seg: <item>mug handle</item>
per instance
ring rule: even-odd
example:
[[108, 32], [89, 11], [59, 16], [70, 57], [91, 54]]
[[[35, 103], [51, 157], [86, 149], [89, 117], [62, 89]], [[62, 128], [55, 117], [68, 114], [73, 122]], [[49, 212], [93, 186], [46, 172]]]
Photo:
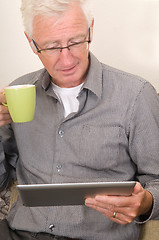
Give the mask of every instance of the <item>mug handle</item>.
[[[2, 105], [8, 107], [8, 104], [3, 102], [2, 101]], [[5, 95], [5, 92], [2, 92], [3, 95]]]
[[6, 107], [8, 107], [7, 103], [2, 102], [2, 105]]

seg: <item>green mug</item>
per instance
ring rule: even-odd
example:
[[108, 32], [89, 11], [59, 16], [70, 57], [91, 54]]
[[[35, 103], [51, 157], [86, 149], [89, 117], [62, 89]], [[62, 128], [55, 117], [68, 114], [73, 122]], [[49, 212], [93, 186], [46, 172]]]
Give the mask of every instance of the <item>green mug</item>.
[[35, 111], [36, 99], [36, 92], [35, 85], [25, 84], [26, 85], [21, 85], [9, 86], [4, 88], [4, 93], [6, 97], [6, 102], [8, 103], [3, 103], [3, 105], [8, 107], [9, 111], [10, 114], [13, 121], [14, 122], [20, 123], [23, 122], [28, 122], [33, 120]]

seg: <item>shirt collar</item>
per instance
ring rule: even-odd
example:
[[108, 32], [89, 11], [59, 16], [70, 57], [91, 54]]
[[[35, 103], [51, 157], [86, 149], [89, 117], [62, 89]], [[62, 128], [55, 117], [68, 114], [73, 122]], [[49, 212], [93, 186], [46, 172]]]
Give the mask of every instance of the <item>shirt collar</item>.
[[84, 82], [83, 88], [85, 88], [89, 90], [95, 94], [99, 98], [101, 98], [102, 94], [102, 65], [94, 55], [90, 52], [90, 57], [89, 55], [90, 60], [90, 64], [88, 72], [85, 83]]
[[51, 82], [51, 78], [49, 74], [45, 68], [41, 69], [35, 72], [35, 76], [34, 74], [30, 83], [31, 84], [37, 85], [41, 83], [41, 84], [45, 91], [47, 91], [47, 89], [48, 89]]
[[45, 72], [43, 76], [42, 77], [42, 86], [46, 92], [50, 87], [51, 85], [51, 78], [49, 74], [45, 68]]

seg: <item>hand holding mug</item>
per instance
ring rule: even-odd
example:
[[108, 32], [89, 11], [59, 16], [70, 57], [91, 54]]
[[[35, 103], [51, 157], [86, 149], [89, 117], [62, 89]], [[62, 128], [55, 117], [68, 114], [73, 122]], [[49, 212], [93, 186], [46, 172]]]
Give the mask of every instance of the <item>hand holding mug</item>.
[[2, 105], [5, 105], [3, 106], [8, 107], [9, 112], [13, 121], [19, 123], [32, 121], [34, 117], [35, 107], [36, 98], [35, 85], [26, 84], [24, 85], [18, 85], [6, 87], [4, 89], [4, 93], [2, 94], [5, 94], [6, 100], [2, 101]]

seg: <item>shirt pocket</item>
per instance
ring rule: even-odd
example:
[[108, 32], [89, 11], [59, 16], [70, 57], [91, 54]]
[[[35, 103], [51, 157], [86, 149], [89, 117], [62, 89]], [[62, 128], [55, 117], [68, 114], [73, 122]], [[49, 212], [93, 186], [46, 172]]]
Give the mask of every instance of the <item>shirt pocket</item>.
[[117, 126], [109, 126], [104, 127], [96, 126], [84, 125], [81, 132], [81, 137], [79, 145], [80, 154], [79, 161], [80, 165], [84, 167], [86, 167], [98, 170], [108, 170], [116, 168], [119, 158], [119, 140], [120, 128]]

